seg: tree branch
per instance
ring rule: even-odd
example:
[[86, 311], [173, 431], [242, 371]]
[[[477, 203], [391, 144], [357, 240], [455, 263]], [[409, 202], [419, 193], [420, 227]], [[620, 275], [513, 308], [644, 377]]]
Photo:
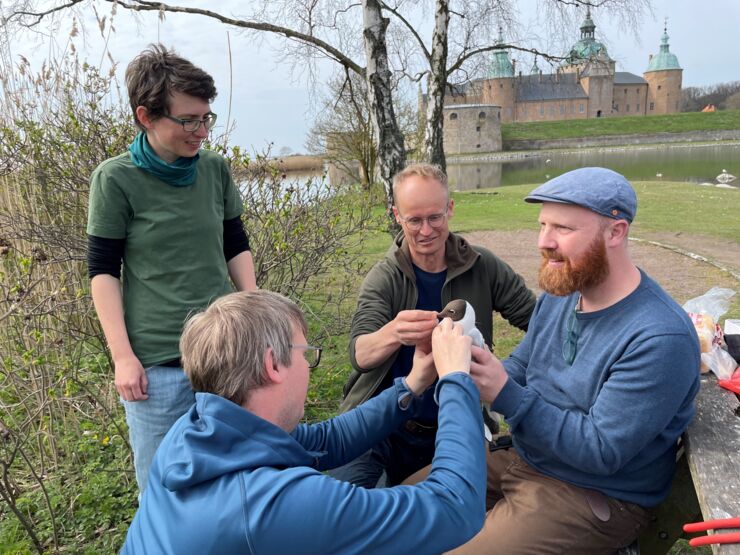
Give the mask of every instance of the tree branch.
[[418, 43], [424, 55], [428, 62], [431, 62], [431, 55], [424, 43], [422, 39], [416, 30], [396, 9], [391, 7], [387, 4], [385, 2], [381, 2], [381, 8], [390, 12], [396, 16], [410, 32], [415, 39]]
[[[288, 38], [297, 40], [315, 47], [343, 66], [364, 77], [365, 69], [336, 48], [318, 37], [299, 32], [289, 28], [261, 22], [243, 20], [231, 18], [210, 10], [192, 7], [175, 6], [163, 3], [144, 0], [132, 0], [132, 3], [115, 0], [103, 0], [132, 11], [150, 11], [191, 14], [204, 16], [235, 27], [267, 32], [282, 35]], [[72, 0], [68, 3], [44, 12], [14, 12], [9, 18], [16, 16], [29, 16], [37, 19], [32, 25], [36, 25], [42, 19], [51, 13], [71, 7], [82, 2], [84, 0]]]
[[26, 16], [35, 18], [37, 20], [32, 23], [27, 24], [28, 27], [32, 27], [40, 23], [43, 18], [56, 12], [70, 8], [84, 1], [85, 0], [70, 0], [68, 3], [55, 7], [43, 12], [16, 11], [10, 14], [3, 22], [3, 26], [17, 16]]
[[527, 48], [504, 44], [498, 44], [496, 45], [489, 46], [473, 49], [461, 54], [454, 63], [447, 70], [447, 76], [448, 76], [461, 67], [465, 61], [476, 55], [486, 52], [495, 50], [508, 49], [524, 52], [531, 53], [541, 57], [546, 60], [553, 61], [561, 61], [566, 58], [560, 56], [556, 56], [542, 52], [535, 48]]

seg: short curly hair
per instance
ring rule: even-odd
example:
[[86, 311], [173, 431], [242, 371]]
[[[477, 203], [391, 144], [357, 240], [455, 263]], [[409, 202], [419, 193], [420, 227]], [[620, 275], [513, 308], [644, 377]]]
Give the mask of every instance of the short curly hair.
[[210, 104], [217, 95], [213, 77], [187, 60], [179, 56], [161, 44], [152, 44], [129, 63], [125, 73], [125, 77], [130, 103], [136, 124], [140, 129], [144, 129], [136, 115], [136, 107], [141, 106], [146, 108], [151, 118], [156, 119], [169, 114], [169, 102], [173, 92], [178, 92], [199, 98]]

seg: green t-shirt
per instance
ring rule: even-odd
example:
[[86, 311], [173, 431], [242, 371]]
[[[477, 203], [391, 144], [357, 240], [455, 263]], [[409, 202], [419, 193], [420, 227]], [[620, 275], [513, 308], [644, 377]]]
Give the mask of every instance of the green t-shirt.
[[197, 165], [197, 176], [194, 185], [182, 187], [172, 186], [133, 165], [128, 152], [105, 161], [93, 173], [91, 179], [87, 233], [102, 238], [125, 239], [122, 280], [125, 324], [134, 353], [145, 367], [179, 358], [179, 340], [184, 322], [191, 312], [201, 310], [216, 298], [232, 290], [223, 251], [223, 221], [239, 216], [242, 211], [241, 201], [226, 161], [216, 153], [202, 150]]

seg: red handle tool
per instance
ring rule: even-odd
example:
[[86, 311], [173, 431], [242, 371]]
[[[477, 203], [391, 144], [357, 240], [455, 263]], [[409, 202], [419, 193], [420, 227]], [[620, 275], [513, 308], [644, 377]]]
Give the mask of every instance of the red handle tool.
[[[732, 528], [740, 528], [740, 517], [714, 520], [685, 524], [683, 527], [684, 532], [691, 533], [717, 529]], [[689, 545], [693, 547], [712, 544], [721, 544], [740, 543], [740, 532], [732, 532], [728, 533], [716, 534], [694, 538], [689, 541]]]

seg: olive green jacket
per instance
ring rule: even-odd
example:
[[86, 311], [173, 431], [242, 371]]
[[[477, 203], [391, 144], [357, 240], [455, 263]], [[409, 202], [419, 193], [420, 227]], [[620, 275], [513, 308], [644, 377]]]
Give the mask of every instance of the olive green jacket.
[[[525, 331], [536, 302], [535, 296], [526, 286], [523, 279], [507, 264], [485, 248], [471, 245], [460, 236], [450, 233], [445, 246], [447, 274], [442, 291], [441, 306], [455, 299], [465, 299], [474, 307], [476, 315], [476, 324], [487, 344], [493, 348], [493, 311], [499, 312], [511, 324]], [[401, 232], [393, 242], [384, 259], [376, 264], [367, 275], [361, 287], [356, 311], [352, 321], [349, 348], [350, 361], [354, 369], [344, 389], [344, 399], [340, 407], [344, 412], [362, 403], [373, 395], [394, 363], [398, 350], [376, 368], [360, 368], [356, 361], [355, 346], [357, 337], [375, 332], [393, 319], [400, 311], [415, 309], [417, 301], [416, 281], [407, 244]]]

